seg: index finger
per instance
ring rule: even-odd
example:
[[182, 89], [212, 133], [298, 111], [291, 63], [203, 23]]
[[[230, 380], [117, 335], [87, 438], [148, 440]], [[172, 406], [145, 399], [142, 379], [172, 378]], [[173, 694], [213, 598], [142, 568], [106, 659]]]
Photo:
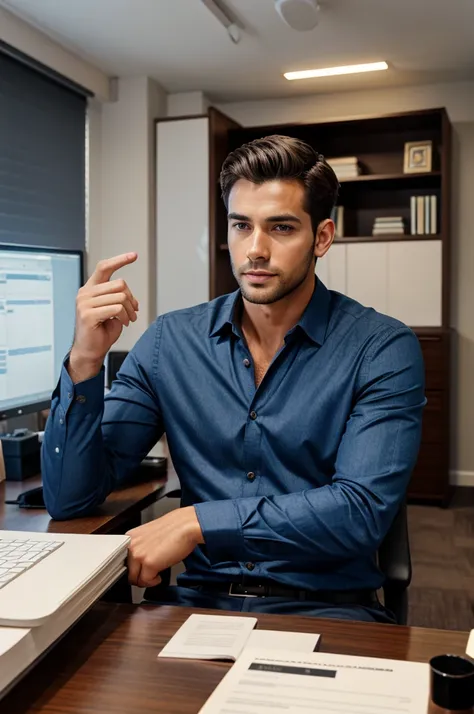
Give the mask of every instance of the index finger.
[[138, 255], [134, 252], [123, 254], [110, 258], [99, 261], [93, 273], [87, 282], [90, 285], [96, 285], [108, 281], [115, 271], [123, 267], [136, 261]]

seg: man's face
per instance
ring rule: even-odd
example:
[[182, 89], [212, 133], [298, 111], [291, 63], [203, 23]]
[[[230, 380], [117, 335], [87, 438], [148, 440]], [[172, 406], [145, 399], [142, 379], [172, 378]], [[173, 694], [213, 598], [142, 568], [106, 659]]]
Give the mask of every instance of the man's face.
[[241, 178], [233, 187], [229, 195], [228, 240], [233, 273], [240, 287], [243, 297], [251, 303], [270, 304], [280, 300], [294, 291], [314, 272], [315, 240], [309, 214], [304, 211], [303, 204], [305, 195], [303, 186], [296, 180], [272, 180], [258, 185]]

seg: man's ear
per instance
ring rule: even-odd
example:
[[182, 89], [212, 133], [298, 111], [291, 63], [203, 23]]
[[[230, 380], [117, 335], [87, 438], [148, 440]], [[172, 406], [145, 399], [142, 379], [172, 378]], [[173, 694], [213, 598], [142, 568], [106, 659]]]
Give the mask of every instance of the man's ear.
[[314, 250], [314, 254], [316, 258], [320, 258], [324, 256], [329, 249], [335, 238], [335, 223], [330, 219], [323, 220], [318, 226]]

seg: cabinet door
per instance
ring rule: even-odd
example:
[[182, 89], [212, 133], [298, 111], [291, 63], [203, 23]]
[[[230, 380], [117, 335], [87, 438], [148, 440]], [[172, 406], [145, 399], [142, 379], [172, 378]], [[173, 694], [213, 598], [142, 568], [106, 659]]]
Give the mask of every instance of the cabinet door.
[[345, 294], [347, 293], [346, 279], [347, 277], [347, 262], [346, 245], [337, 244], [333, 244], [326, 255], [317, 261], [316, 268], [316, 273], [327, 288]]
[[363, 243], [347, 245], [347, 295], [365, 306], [371, 307], [382, 313], [388, 313], [388, 293], [387, 289], [388, 267], [388, 243], [381, 242], [373, 244]]
[[418, 327], [423, 326], [432, 327], [441, 326], [441, 307], [442, 269], [441, 240], [423, 240], [421, 241], [406, 241], [389, 244], [388, 305], [388, 313], [410, 326]]
[[209, 258], [208, 254], [209, 228], [209, 121], [207, 117], [158, 122], [156, 126], [157, 136], [157, 177], [157, 315], [205, 302], [209, 299]]

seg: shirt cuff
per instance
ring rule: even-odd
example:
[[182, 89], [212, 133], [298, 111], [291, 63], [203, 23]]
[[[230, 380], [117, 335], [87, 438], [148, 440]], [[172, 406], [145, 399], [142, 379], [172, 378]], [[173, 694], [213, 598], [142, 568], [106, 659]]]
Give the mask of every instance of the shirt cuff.
[[67, 370], [67, 358], [62, 367], [60, 378], [58, 386], [59, 392], [59, 401], [62, 409], [65, 414], [72, 410], [81, 410], [88, 413], [95, 413], [103, 409], [104, 401], [104, 366], [97, 376], [74, 385]]
[[245, 560], [245, 547], [242, 529], [236, 506], [232, 500], [210, 501], [195, 504], [194, 506], [204, 539], [209, 559], [212, 565], [224, 562]]

